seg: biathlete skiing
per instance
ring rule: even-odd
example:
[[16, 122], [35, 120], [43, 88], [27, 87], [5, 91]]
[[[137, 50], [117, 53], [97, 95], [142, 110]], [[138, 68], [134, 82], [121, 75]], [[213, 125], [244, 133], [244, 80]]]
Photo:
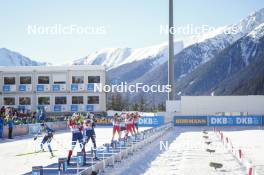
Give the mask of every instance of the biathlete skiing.
[[[53, 136], [54, 130], [53, 130], [50, 128], [44, 123], [42, 123], [41, 126], [41, 130], [39, 134], [41, 134], [43, 131], [45, 134], [40, 145], [41, 151], [45, 152], [43, 151], [45, 151], [43, 147], [44, 144], [47, 143], [48, 148], [52, 158], [53, 156], [54, 158], [54, 155], [51, 147], [50, 144], [53, 138]], [[34, 141], [35, 140], [37, 139], [38, 135], [34, 137]]]
[[121, 137], [121, 128], [120, 124], [121, 120], [120, 116], [116, 113], [113, 117], [112, 121], [113, 127], [112, 139], [111, 142], [113, 142], [116, 132], [118, 135], [119, 141]]
[[93, 159], [95, 160], [99, 160], [99, 158], [97, 158], [96, 153], [97, 145], [96, 147], [96, 142], [95, 138], [96, 138], [94, 127], [95, 127], [95, 119], [93, 114], [89, 114], [89, 113], [87, 114], [87, 118], [84, 122], [83, 129], [84, 127], [84, 147], [83, 149], [85, 158], [84, 159], [85, 161], [86, 157], [85, 150], [85, 146], [89, 141], [91, 139], [93, 144], [93, 148], [92, 150], [94, 154], [92, 155], [94, 155]]
[[134, 116], [134, 124], [136, 131], [137, 135], [139, 132], [139, 120], [141, 117], [138, 113], [137, 111]]
[[125, 121], [126, 127], [126, 137], [125, 137], [126, 139], [130, 132], [131, 136], [135, 135], [134, 134], [134, 129], [133, 131], [134, 123], [134, 119], [132, 115], [128, 114], [127, 113]]
[[85, 153], [83, 139], [83, 132], [82, 134], [83, 128], [83, 120], [80, 115], [74, 113], [72, 117], [68, 122], [68, 125], [71, 130], [72, 134], [72, 146], [68, 153], [67, 164], [70, 165], [70, 160], [74, 149], [77, 142], [78, 141], [80, 145], [81, 150]]
[[126, 132], [126, 122], [125, 124], [126, 117], [126, 113], [122, 113], [120, 116], [120, 125], [121, 129], [120, 127], [121, 131], [121, 136], [122, 134], [122, 132]]

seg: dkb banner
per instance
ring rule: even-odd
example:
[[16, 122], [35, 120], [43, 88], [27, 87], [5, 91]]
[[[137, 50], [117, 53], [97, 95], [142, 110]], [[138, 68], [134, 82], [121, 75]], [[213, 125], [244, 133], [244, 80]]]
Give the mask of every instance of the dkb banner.
[[139, 119], [139, 125], [142, 126], [147, 126], [151, 127], [160, 126], [164, 124], [164, 117], [162, 116], [145, 116]]
[[209, 116], [208, 119], [209, 122], [208, 123], [209, 126], [261, 126], [262, 124], [262, 117], [260, 116]]
[[[139, 125], [142, 126], [151, 127], [160, 126], [164, 124], [164, 117], [162, 116], [143, 116], [143, 117], [139, 119]], [[110, 116], [106, 116], [108, 117], [96, 117], [96, 124], [99, 125], [112, 125], [112, 120], [111, 122], [112, 117]]]
[[177, 126], [207, 126], [208, 121], [207, 120], [207, 116], [174, 116], [174, 125]]

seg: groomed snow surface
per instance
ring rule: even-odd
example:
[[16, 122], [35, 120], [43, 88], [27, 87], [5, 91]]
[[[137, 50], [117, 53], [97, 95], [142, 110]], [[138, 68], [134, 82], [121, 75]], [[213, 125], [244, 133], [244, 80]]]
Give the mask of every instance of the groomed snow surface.
[[[237, 161], [228, 150], [226, 150], [224, 146], [214, 132], [209, 132], [208, 134], [204, 134], [199, 128], [199, 131], [184, 129], [180, 135], [170, 144], [169, 149], [161, 154], [152, 162], [150, 168], [144, 173], [147, 175], [157, 174], [178, 175], [242, 175], [246, 175], [246, 169], [240, 165]], [[223, 164], [222, 168], [216, 170], [208, 165], [212, 162]], [[208, 149], [215, 151], [214, 153], [210, 153], [206, 151]], [[211, 142], [211, 144], [206, 144], [206, 142]], [[204, 138], [204, 136], [208, 136], [209, 138]]]
[[[202, 138], [206, 135], [201, 130], [197, 133], [194, 129], [180, 128], [175, 130], [182, 130], [182, 133], [170, 144], [169, 149], [161, 154], [152, 162], [150, 168], [143, 174], [149, 175], [153, 174], [184, 175], [223, 175], [243, 175], [248, 173], [245, 167], [242, 166], [238, 161], [223, 145], [223, 144], [215, 134], [213, 131], [208, 133], [209, 139]], [[250, 129], [250, 130], [239, 128], [227, 128], [223, 130], [225, 136], [231, 140], [235, 149], [242, 149], [244, 156], [250, 160], [254, 166], [255, 175], [264, 175], [264, 131], [260, 128]], [[223, 167], [218, 170], [214, 170], [214, 168], [209, 167], [209, 162], [214, 162], [223, 164]], [[205, 151], [208, 148], [216, 152], [211, 154]], [[204, 143], [209, 141], [212, 142], [210, 146]], [[234, 131], [227, 131], [232, 130]]]
[[223, 132], [226, 137], [229, 137], [235, 149], [241, 149], [245, 158], [252, 162], [254, 170], [256, 175], [264, 175], [264, 130], [245, 130], [243, 131], [238, 131], [240, 132], [235, 131]]
[[[171, 130], [161, 137], [142, 149], [136, 152], [130, 157], [117, 164], [112, 168], [107, 168], [102, 175], [133, 175], [137, 175], [141, 174], [150, 175], [247, 175], [246, 168], [239, 164], [237, 160], [223, 145], [215, 133], [211, 131], [207, 134], [201, 131], [205, 128], [195, 127], [176, 127]], [[57, 161], [57, 157], [65, 156], [70, 146], [71, 135], [69, 131], [55, 134], [52, 144], [53, 150], [59, 150], [54, 152], [56, 157], [51, 159], [48, 152], [21, 156], [16, 155], [30, 152], [34, 152], [35, 149], [39, 149], [40, 138], [35, 143], [32, 137], [22, 137], [9, 141], [5, 140], [0, 142], [0, 175], [19, 175], [31, 171], [31, 166], [42, 165], [48, 165]], [[245, 130], [236, 131], [228, 131], [222, 130], [227, 137], [229, 137], [235, 147], [243, 150], [245, 155], [251, 160], [256, 167], [258, 175], [264, 174], [264, 159], [263, 155], [264, 145], [264, 130]], [[111, 140], [111, 127], [96, 127], [97, 143], [99, 146]], [[223, 164], [222, 168], [216, 170], [209, 166], [210, 161]], [[168, 142], [168, 149], [164, 149], [160, 150], [160, 140], [164, 143]], [[215, 153], [210, 153], [205, 150], [208, 149], [215, 150]], [[79, 146], [76, 146], [75, 153], [80, 150]], [[204, 142], [213, 142], [208, 145]], [[208, 135], [208, 139], [204, 138], [205, 135]], [[91, 142], [87, 147], [91, 147]], [[148, 128], [140, 128], [143, 130]]]
[[[36, 151], [40, 150], [40, 143], [43, 137], [41, 137], [34, 141], [32, 136], [22, 137], [17, 137], [13, 140], [6, 139], [3, 141], [0, 140], [0, 175], [17, 175], [24, 174], [31, 171], [32, 166], [46, 166], [50, 164], [58, 162], [58, 157], [66, 157], [71, 146], [71, 135], [70, 131], [65, 131], [63, 132], [55, 133], [53, 141], [51, 142], [51, 146], [54, 151], [55, 157], [50, 159], [50, 153], [48, 152], [32, 154], [25, 155], [21, 156], [16, 156], [18, 155], [28, 153], [33, 153], [36, 149]], [[95, 127], [97, 145], [100, 146], [106, 143], [110, 143], [112, 135], [112, 127]], [[76, 151], [81, 151], [79, 145], [76, 145], [73, 155], [76, 155]], [[88, 151], [92, 146], [91, 141], [85, 146]], [[147, 129], [149, 127], [140, 128], [140, 131]], [[47, 145], [44, 145], [44, 148], [47, 152]]]

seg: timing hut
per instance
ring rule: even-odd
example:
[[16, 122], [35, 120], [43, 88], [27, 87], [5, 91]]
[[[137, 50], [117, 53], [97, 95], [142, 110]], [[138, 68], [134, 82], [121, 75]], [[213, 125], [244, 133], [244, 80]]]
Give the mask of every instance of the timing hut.
[[8, 106], [23, 109], [27, 109], [35, 111], [38, 107], [45, 107], [47, 112], [74, 112], [81, 111], [85, 112], [88, 111], [101, 112], [106, 110], [106, 94], [103, 92], [94, 91], [95, 84], [105, 85], [105, 69], [103, 66], [93, 65], [82, 65], [80, 66], [42, 66], [10, 67], [0, 67], [0, 105]]

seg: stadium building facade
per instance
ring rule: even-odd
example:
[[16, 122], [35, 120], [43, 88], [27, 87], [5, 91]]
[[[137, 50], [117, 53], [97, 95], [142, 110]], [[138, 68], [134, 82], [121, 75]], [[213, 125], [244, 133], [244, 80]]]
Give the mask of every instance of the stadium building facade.
[[0, 94], [0, 106], [7, 106], [22, 109], [26, 109], [34, 111], [39, 108], [44, 108], [48, 112], [86, 112], [88, 111], [101, 112], [106, 110], [106, 94], [103, 92], [98, 92], [94, 90], [95, 84], [100, 84], [105, 85], [105, 69], [103, 66], [91, 65], [84, 65], [80, 66], [43, 66], [21, 67], [0, 67], [0, 85], [1, 89]]

